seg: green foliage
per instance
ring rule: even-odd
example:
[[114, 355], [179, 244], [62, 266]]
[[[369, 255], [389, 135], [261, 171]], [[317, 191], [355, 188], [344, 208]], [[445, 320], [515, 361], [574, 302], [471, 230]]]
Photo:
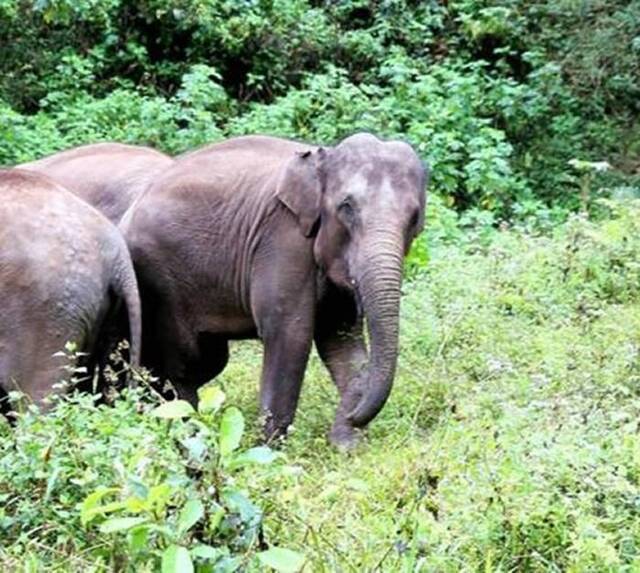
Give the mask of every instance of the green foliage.
[[43, 566], [61, 552], [68, 555], [74, 570], [114, 567], [120, 570], [205, 571], [231, 571], [265, 559], [265, 555], [282, 555], [284, 564], [302, 561], [301, 554], [275, 546], [265, 552], [262, 529], [263, 511], [247, 497], [246, 491], [237, 481], [242, 474], [278, 473], [283, 467], [266, 468], [283, 456], [264, 446], [239, 450], [245, 421], [236, 407], [223, 408], [225, 395], [218, 386], [205, 387], [198, 413], [189, 403], [178, 400], [157, 404], [144, 402], [139, 392], [120, 397], [110, 406], [95, 406], [96, 396], [73, 396], [59, 400], [51, 412], [44, 416], [33, 406], [19, 416], [15, 427], [2, 426], [0, 473], [0, 528], [5, 549], [0, 555], [5, 567], [23, 564], [24, 555]]
[[312, 357], [295, 426], [280, 453], [265, 446], [248, 446], [259, 437], [255, 387], [261, 366], [259, 346], [240, 342], [219, 381], [203, 389], [198, 411], [182, 401], [162, 403], [140, 392], [126, 392], [107, 407], [88, 395], [61, 399], [46, 417], [27, 407], [13, 428], [0, 422], [0, 566], [3, 570], [126, 571], [298, 571], [636, 571], [640, 565], [638, 387], [640, 268], [639, 95], [640, 3], [621, 0], [540, 1], [288, 0], [143, 0], [0, 0], [0, 164], [15, 164], [82, 143], [110, 140], [149, 144], [174, 154], [229, 136], [260, 132], [329, 144], [360, 129], [409, 140], [433, 169], [426, 230], [415, 242], [406, 262], [398, 377], [390, 400], [355, 453], [339, 454], [324, 439], [335, 409], [336, 394], [317, 356]]
[[[202, 390], [199, 411], [180, 401], [161, 403], [139, 391], [118, 397], [111, 406], [96, 406], [94, 396], [80, 395], [63, 399], [45, 416], [31, 408], [20, 415], [14, 428], [0, 424], [0, 564], [4, 570], [155, 571], [305, 570], [426, 571], [492, 570], [634, 571], [640, 561], [639, 487], [640, 337], [640, 202], [597, 200], [607, 219], [595, 222], [580, 214], [547, 234], [521, 226], [496, 231], [485, 211], [458, 217], [436, 202], [430, 207], [443, 223], [429, 239], [429, 263], [405, 286], [398, 372], [391, 398], [354, 453], [339, 453], [325, 439], [338, 397], [318, 356], [312, 356], [295, 424], [280, 453], [264, 446], [246, 447], [260, 435], [255, 386], [261, 367], [261, 347], [254, 341], [234, 344], [229, 365], [217, 381]], [[281, 464], [283, 456], [296, 465]]]
[[579, 209], [581, 196], [566, 163], [573, 158], [610, 162], [613, 168], [597, 180], [606, 193], [619, 186], [637, 186], [638, 92], [640, 13], [637, 2], [593, 0], [586, 2], [533, 2], [462, 0], [444, 3], [398, 0], [313, 3], [306, 0], [249, 1], [147, 0], [133, 4], [119, 0], [0, 1], [0, 164], [13, 164], [77, 144], [108, 139], [151, 144], [174, 153], [239, 133], [264, 132], [329, 144], [359, 129], [408, 139], [433, 166], [433, 190], [459, 211], [471, 208], [491, 209], [502, 219], [547, 208]]

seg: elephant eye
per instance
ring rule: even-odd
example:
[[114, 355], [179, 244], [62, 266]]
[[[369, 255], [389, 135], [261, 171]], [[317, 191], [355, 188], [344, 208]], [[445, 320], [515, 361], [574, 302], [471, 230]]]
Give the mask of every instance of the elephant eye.
[[356, 219], [356, 215], [355, 210], [350, 198], [345, 198], [338, 206], [338, 211], [340, 215], [346, 223], [350, 226], [355, 224]]

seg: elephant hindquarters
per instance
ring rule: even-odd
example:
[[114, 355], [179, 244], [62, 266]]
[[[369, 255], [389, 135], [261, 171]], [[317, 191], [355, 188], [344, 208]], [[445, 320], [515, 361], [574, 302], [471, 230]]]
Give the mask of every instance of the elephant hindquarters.
[[27, 312], [22, 313], [23, 322], [16, 323], [20, 326], [12, 332], [11, 341], [7, 343], [7, 337], [0, 335], [0, 385], [5, 393], [16, 391], [23, 393], [34, 403], [43, 406], [45, 398], [52, 393], [58, 393], [66, 390], [57, 383], [69, 378], [70, 357], [60, 352], [64, 350], [66, 342], [76, 342], [79, 350], [84, 348], [85, 336], [83, 331], [74, 329], [69, 330], [56, 323], [44, 324], [39, 327], [32, 328], [31, 324], [38, 324], [42, 316], [47, 314]]

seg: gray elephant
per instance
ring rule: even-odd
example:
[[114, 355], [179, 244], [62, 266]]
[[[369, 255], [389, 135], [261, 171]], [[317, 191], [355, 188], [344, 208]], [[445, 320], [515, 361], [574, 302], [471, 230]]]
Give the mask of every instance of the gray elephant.
[[130, 332], [130, 361], [135, 366], [139, 361], [141, 319], [140, 304], [135, 275], [125, 242], [118, 229], [96, 210], [45, 176], [19, 169], [0, 170], [0, 331], [0, 390], [3, 412], [7, 410], [6, 393], [18, 389], [40, 404], [63, 374], [64, 359], [52, 356], [63, 349], [67, 341], [75, 342], [79, 351], [88, 353], [87, 364], [90, 368], [104, 358], [99, 352], [107, 352], [100, 337], [123, 313]]
[[[403, 257], [424, 225], [427, 171], [411, 147], [403, 142], [384, 142], [369, 134], [357, 134], [329, 149], [272, 137], [250, 136], [228, 140], [179, 157], [132, 206], [121, 222], [139, 280], [144, 316], [142, 362], [173, 381], [181, 396], [195, 403], [199, 386], [221, 372], [228, 360], [228, 340], [259, 337], [265, 345], [260, 395], [267, 439], [283, 434], [293, 419], [313, 339], [342, 396], [330, 437], [336, 443], [350, 444], [357, 439], [356, 428], [366, 426], [383, 407], [392, 387], [398, 351], [398, 333]], [[363, 317], [367, 322], [370, 350], [368, 355], [363, 336]]]
[[19, 165], [18, 168], [39, 172], [52, 178], [79, 197], [97, 209], [114, 223], [118, 224], [122, 216], [138, 195], [147, 188], [151, 180], [173, 163], [172, 158], [151, 148], [117, 143], [97, 143], [78, 147], [57, 153], [36, 161]]

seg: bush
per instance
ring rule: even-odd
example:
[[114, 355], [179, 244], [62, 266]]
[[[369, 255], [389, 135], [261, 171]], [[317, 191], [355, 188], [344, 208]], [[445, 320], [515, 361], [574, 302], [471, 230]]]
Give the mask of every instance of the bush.
[[371, 130], [385, 137], [407, 137], [434, 166], [433, 189], [459, 211], [476, 208], [493, 210], [497, 221], [537, 209], [578, 209], [574, 180], [566, 168], [568, 160], [608, 161], [615, 167], [602, 177], [603, 189], [638, 185], [636, 154], [640, 146], [638, 137], [637, 38], [640, 33], [638, 6], [621, 1], [515, 3], [510, 0], [488, 3], [481, 0], [462, 0], [446, 3], [388, 0], [372, 3], [353, 0], [321, 4], [298, 0], [238, 4], [227, 0], [185, 0], [177, 4], [156, 0], [131, 5], [120, 0], [21, 2], [6, 0], [0, 4], [0, 104], [0, 165], [34, 158], [58, 149], [105, 138], [152, 144], [174, 153], [237, 133], [264, 132], [329, 144], [356, 130]]
[[14, 427], [2, 424], [0, 444], [0, 528], [3, 540], [0, 561], [7, 567], [41, 567], [63, 555], [73, 570], [102, 569], [180, 571], [193, 570], [194, 563], [200, 571], [231, 571], [254, 564], [276, 560], [277, 569], [302, 562], [300, 554], [273, 546], [268, 549], [262, 528], [263, 512], [236, 480], [243, 473], [275, 475], [283, 466], [268, 467], [283, 456], [264, 446], [239, 450], [245, 422], [238, 408], [224, 406], [225, 395], [217, 385], [203, 389], [198, 412], [181, 400], [159, 403], [138, 392], [126, 392], [109, 406], [96, 406], [97, 395], [73, 395], [56, 401], [54, 409], [43, 416], [34, 405], [18, 416]]

